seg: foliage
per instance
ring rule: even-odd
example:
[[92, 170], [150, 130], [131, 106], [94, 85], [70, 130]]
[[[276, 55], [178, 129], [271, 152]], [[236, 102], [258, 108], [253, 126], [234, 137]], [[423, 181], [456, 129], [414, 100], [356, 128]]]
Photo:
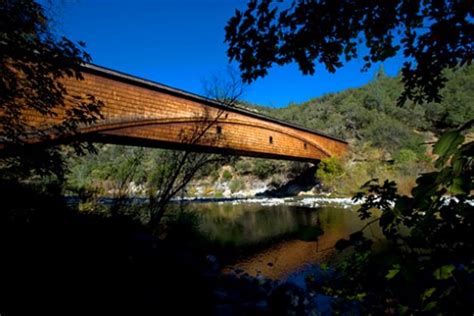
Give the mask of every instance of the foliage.
[[256, 176], [263, 180], [267, 179], [273, 176], [289, 175], [291, 177], [301, 174], [309, 166], [305, 163], [290, 161], [272, 160], [266, 159], [243, 157], [239, 157], [237, 160], [229, 162], [237, 174], [234, 176]]
[[409, 149], [401, 149], [393, 157], [395, 165], [400, 166], [406, 165], [414, 162], [418, 159], [416, 153]]
[[[69, 172], [66, 176], [68, 188], [77, 188], [94, 186], [98, 186], [98, 182], [104, 182], [102, 189], [116, 189], [121, 186], [126, 182], [133, 181], [139, 183], [143, 182], [145, 178], [145, 173], [150, 171], [148, 169], [151, 157], [155, 154], [154, 150], [149, 150], [141, 148], [110, 145], [97, 145], [97, 152], [77, 157], [73, 156], [68, 161], [68, 166]], [[129, 174], [130, 167], [139, 168], [133, 174]], [[140, 160], [138, 166], [136, 160]]]
[[431, 103], [426, 106], [426, 118], [431, 126], [438, 130], [442, 131], [456, 128], [473, 118], [474, 108], [474, 104], [472, 101], [474, 97], [474, 67], [463, 67], [457, 72], [447, 72], [446, 76], [448, 80], [446, 86], [442, 91], [443, 99], [442, 103]]
[[[113, 145], [105, 145], [98, 148], [98, 153], [72, 158], [67, 162], [71, 172], [67, 175], [67, 189], [74, 193], [99, 191], [116, 199], [116, 208], [129, 208], [131, 205], [123, 205], [128, 197], [145, 194], [149, 198], [148, 213], [145, 217], [154, 222], [159, 222], [158, 218], [152, 217], [159, 216], [160, 220], [164, 213], [165, 207], [172, 198], [183, 192], [189, 182], [202, 167], [213, 166], [210, 170], [215, 169], [226, 161], [226, 157], [206, 154], [192, 153], [185, 151], [176, 151]], [[153, 215], [156, 211], [161, 213], [158, 215]], [[131, 191], [135, 189], [141, 191]]]
[[223, 198], [224, 194], [223, 196], [223, 191], [221, 190], [215, 190], [214, 193], [214, 198], [218, 199]]
[[363, 71], [370, 68], [372, 64], [394, 56], [401, 50], [406, 60], [401, 70], [404, 87], [400, 100], [401, 104], [409, 98], [419, 103], [441, 100], [440, 90], [444, 87], [446, 79], [443, 70], [456, 68], [472, 62], [473, 22], [474, 9], [470, 1], [438, 1], [434, 0], [420, 1], [395, 0], [388, 3], [376, 2], [332, 1], [328, 0], [308, 1], [275, 2], [270, 0], [251, 0], [244, 12], [237, 10], [226, 26], [226, 41], [229, 46], [227, 53], [230, 59], [239, 62], [243, 79], [249, 82], [265, 75], [273, 64], [282, 65], [296, 62], [303, 74], [315, 74], [316, 63], [323, 64], [330, 73], [343, 66], [343, 62], [362, 57], [364, 61]]
[[241, 179], [234, 179], [230, 182], [229, 187], [229, 188], [232, 193], [234, 193], [240, 190], [245, 189], [245, 182]]
[[335, 158], [333, 162], [336, 166], [329, 166], [336, 174], [327, 171], [332, 170], [325, 170], [325, 160], [318, 166], [321, 170], [316, 170], [316, 177], [320, 180], [322, 188], [336, 195], [351, 196], [358, 192], [361, 185], [373, 178], [386, 179], [391, 179], [398, 183], [400, 192], [408, 195], [415, 184], [416, 175], [421, 172], [426, 172], [432, 170], [432, 161], [425, 158], [421, 159], [414, 153], [407, 149], [402, 149], [402, 153], [407, 151], [413, 155], [415, 160], [405, 163], [400, 163], [395, 160], [398, 154], [398, 152], [393, 155], [391, 160], [388, 153], [380, 149], [375, 148], [369, 143], [356, 142], [351, 145], [349, 150], [343, 158]]
[[344, 169], [340, 159], [335, 157], [330, 157], [332, 158], [327, 158], [320, 161], [316, 174], [316, 177], [321, 180], [324, 184], [328, 186], [333, 187], [338, 183], [338, 178], [344, 175]]
[[[474, 67], [470, 66], [454, 73], [448, 72], [449, 80], [441, 93], [445, 97], [441, 103], [418, 105], [408, 103], [403, 107], [395, 106], [397, 96], [401, 93], [402, 87], [398, 78], [380, 76], [365, 86], [355, 89], [351, 89], [338, 93], [325, 95], [299, 105], [295, 104], [279, 109], [256, 108], [263, 113], [313, 129], [344, 138], [350, 141], [355, 161], [358, 165], [362, 166], [361, 159], [372, 161], [375, 165], [380, 164], [379, 160], [393, 160], [400, 150], [409, 150], [417, 154], [417, 162], [405, 170], [401, 170], [401, 176], [409, 174], [413, 176], [424, 169], [427, 162], [426, 151], [430, 149], [425, 144], [428, 139], [432, 140], [434, 135], [439, 135], [449, 127], [453, 126], [448, 113], [460, 113], [459, 120], [467, 121], [474, 118], [474, 103], [467, 101], [474, 99], [474, 91], [471, 86], [474, 81]], [[365, 157], [366, 145], [383, 154], [376, 157]], [[463, 101], [453, 105], [448, 103], [456, 98]], [[433, 115], [434, 109], [447, 115]], [[376, 99], [377, 107], [366, 100]], [[357, 189], [360, 183], [352, 188]]]
[[232, 173], [228, 170], [226, 170], [228, 169], [224, 170], [221, 176], [223, 180], [227, 182], [228, 181], [230, 181], [233, 177]]
[[374, 121], [369, 124], [366, 130], [362, 135], [363, 138], [371, 140], [373, 145], [378, 148], [389, 147], [392, 153], [404, 148], [414, 151], [421, 154], [425, 152], [425, 148], [423, 145], [424, 140], [423, 137], [415, 133], [404, 124], [387, 116], [383, 121], [379, 120]]
[[[430, 170], [430, 159], [426, 155], [426, 140], [432, 133], [439, 134], [438, 125], [432, 126], [434, 119], [428, 110], [433, 106], [408, 104], [403, 108], [394, 106], [402, 88], [398, 79], [379, 74], [372, 82], [362, 87], [324, 96], [299, 105], [294, 104], [282, 109], [255, 108], [259, 111], [274, 117], [328, 133], [333, 133], [350, 141], [351, 152], [341, 162], [346, 172], [338, 181], [337, 186], [325, 179], [322, 184], [342, 195], [352, 195], [356, 193], [361, 184], [375, 177], [382, 179], [388, 178], [396, 181], [402, 193], [408, 194], [415, 183], [415, 178], [418, 173]], [[96, 159], [91, 155], [68, 164], [73, 172], [68, 177], [68, 182], [81, 181], [94, 188], [101, 187], [107, 191], [114, 185], [113, 176], [117, 173], [107, 166], [122, 165], [122, 161], [132, 155], [131, 148], [114, 149], [115, 145], [97, 146], [99, 154]], [[230, 167], [234, 170], [233, 177], [242, 180], [256, 176], [264, 180], [272, 179], [277, 180], [274, 184], [281, 184], [281, 180], [294, 177], [302, 173], [308, 166], [303, 163], [266, 160], [244, 157], [228, 158], [226, 169]], [[470, 89], [470, 83], [474, 81], [474, 67], [466, 67], [455, 73], [449, 74], [449, 79], [443, 92], [444, 101], [436, 106], [440, 109], [452, 107], [446, 103], [457, 95], [458, 99], [467, 101], [458, 104], [465, 119], [472, 118], [474, 111], [468, 111], [474, 105], [467, 99], [474, 99], [474, 89]], [[141, 187], [147, 187], [146, 178], [154, 167], [152, 149], [144, 149], [145, 155], [132, 181]], [[219, 180], [222, 165], [209, 164], [198, 170], [195, 179], [207, 179], [212, 183]], [[416, 159], [406, 163], [402, 162], [402, 154], [407, 153], [415, 153]], [[442, 126], [448, 126], [448, 121], [437, 118]], [[377, 99], [376, 107], [366, 100]]]
[[[363, 140], [392, 153], [403, 147], [408, 146], [416, 152], [423, 150], [420, 145], [426, 133], [440, 134], [448, 128], [454, 127], [453, 122], [449, 115], [453, 113], [459, 113], [458, 120], [464, 122], [473, 118], [474, 104], [468, 100], [474, 99], [474, 91], [471, 86], [474, 79], [474, 66], [463, 68], [457, 72], [448, 74], [449, 80], [441, 93], [445, 97], [441, 103], [417, 105], [409, 102], [403, 107], [395, 107], [397, 98], [403, 89], [398, 77], [382, 77], [376, 78], [368, 84], [356, 89], [350, 89], [337, 93], [333, 93], [299, 104], [293, 104], [285, 108], [278, 109], [256, 108], [260, 111], [274, 117], [349, 140]], [[383, 134], [377, 135], [378, 129], [382, 129]], [[456, 98], [464, 101], [456, 103]], [[392, 136], [389, 131], [394, 131]]]
[[[2, 163], [19, 175], [29, 176], [32, 169], [41, 174], [54, 174], [61, 175], [63, 166], [59, 149], [27, 146], [26, 138], [38, 138], [44, 141], [49, 140], [48, 133], [74, 133], [79, 124], [90, 124], [100, 117], [101, 102], [90, 95], [70, 95], [71, 107], [65, 107], [65, 98], [68, 93], [61, 82], [62, 78], [71, 77], [82, 80], [80, 69], [82, 63], [90, 61], [90, 57], [83, 49], [84, 43], [77, 44], [64, 37], [58, 38], [50, 31], [48, 18], [41, 5], [32, 0], [1, 0], [0, 5], [0, 47], [1, 51], [0, 84], [0, 129], [2, 133]], [[29, 115], [34, 113], [46, 117], [58, 117], [58, 122], [47, 130], [27, 120]], [[84, 147], [77, 143], [75, 149], [81, 151]]]
[[235, 163], [234, 167], [236, 171], [239, 175], [245, 175], [251, 173], [252, 164], [250, 160], [249, 162], [249, 159], [240, 159]]
[[[433, 169], [431, 158], [426, 155], [418, 155], [409, 149], [402, 149], [393, 156], [393, 170], [401, 177], [409, 177], [414, 181], [414, 175], [417, 175], [422, 172], [426, 172]], [[399, 191], [404, 194], [408, 194], [409, 191], [402, 190], [400, 181], [397, 181], [398, 185]], [[412, 182], [412, 187], [416, 184], [415, 181]], [[420, 166], [424, 166], [424, 168], [420, 168]]]
[[[359, 57], [361, 51], [365, 52], [363, 70], [402, 51], [406, 60], [401, 71], [402, 88], [392, 81], [392, 88], [388, 89], [380, 82], [391, 83], [380, 70], [376, 75], [376, 85], [369, 85], [355, 94], [353, 89], [344, 94], [330, 95], [320, 98], [317, 106], [290, 107], [283, 115], [289, 115], [288, 120], [301, 120], [306, 127], [322, 126], [325, 131], [357, 140], [363, 139], [388, 152], [399, 162], [423, 157], [424, 151], [419, 131], [434, 131], [442, 135], [433, 148], [433, 153], [439, 156], [435, 164], [437, 170], [422, 174], [410, 195], [399, 194], [395, 181], [385, 180], [382, 185], [370, 180], [356, 198], [365, 200], [359, 212], [361, 219], [372, 219], [368, 224], [379, 223], [390, 245], [389, 256], [378, 257], [370, 252], [371, 244], [360, 231], [351, 235], [349, 239], [340, 241], [335, 245], [340, 250], [352, 246], [356, 252], [337, 267], [330, 284], [314, 287], [332, 296], [340, 303], [358, 302], [363, 314], [447, 314], [473, 313], [473, 245], [469, 238], [473, 232], [473, 142], [464, 143], [464, 138], [458, 129], [442, 133], [467, 121], [473, 122], [472, 98], [457, 97], [445, 84], [452, 70], [462, 69], [462, 77], [472, 71], [472, 67], [462, 67], [472, 62], [473, 22], [474, 6], [468, 1], [414, 1], [396, 0], [388, 4], [380, 2], [308, 1], [274, 2], [270, 0], [249, 1], [245, 12], [237, 11], [226, 26], [226, 40], [229, 45], [228, 56], [239, 63], [243, 79], [249, 82], [265, 75], [273, 64], [283, 65], [296, 62], [304, 74], [314, 74], [316, 62], [323, 64], [332, 73], [346, 61]], [[467, 87], [465, 95], [470, 95], [472, 80], [466, 82], [453, 80], [453, 85]], [[399, 105], [411, 99], [415, 103], [401, 108], [393, 107], [394, 92]], [[453, 96], [447, 104], [425, 104], [431, 102], [440, 103], [443, 93]], [[306, 115], [305, 111], [313, 111], [317, 115]], [[374, 218], [375, 210], [382, 215]], [[323, 103], [330, 98], [327, 107]], [[453, 86], [458, 93], [458, 86]]]
[[[186, 186], [198, 174], [203, 174], [204, 169], [216, 170], [212, 165], [218, 165], [230, 160], [228, 156], [212, 155], [193, 152], [187, 150], [183, 151], [162, 151], [157, 162], [158, 168], [154, 169], [147, 181], [150, 217], [149, 225], [155, 228], [159, 224], [165, 213], [167, 206], [172, 198], [180, 194], [184, 195]], [[215, 77], [210, 81], [205, 83], [205, 88], [207, 96], [216, 100], [229, 107], [235, 106], [238, 99], [244, 91], [245, 87], [232, 70], [228, 68], [227, 81], [222, 78]], [[180, 142], [188, 144], [198, 144], [206, 134], [208, 130], [216, 124], [224, 113], [223, 109], [214, 116], [207, 116], [202, 121], [195, 124], [192, 129], [180, 135]], [[215, 196], [222, 197], [222, 192], [216, 191]], [[209, 139], [208, 141], [217, 141], [217, 139]]]
[[[368, 182], [363, 186], [364, 190], [356, 195], [355, 199], [364, 201], [358, 212], [361, 219], [370, 219], [370, 223], [378, 223], [390, 245], [390, 253], [396, 257], [390, 261], [376, 262], [377, 256], [372, 254], [366, 261], [350, 266], [365, 272], [366, 276], [347, 271], [344, 267], [339, 267], [337, 271], [339, 278], [337, 282], [325, 285], [322, 290], [350, 301], [358, 298], [363, 308], [368, 312], [386, 312], [386, 302], [390, 301], [395, 313], [412, 314], [427, 312], [431, 314], [442, 314], [461, 313], [473, 310], [472, 299], [474, 288], [472, 283], [474, 263], [474, 244], [469, 237], [473, 234], [474, 216], [473, 196], [474, 182], [474, 142], [464, 142], [464, 137], [459, 130], [453, 130], [442, 135], [434, 147], [434, 153], [439, 156], [435, 164], [438, 170], [420, 175], [410, 195], [399, 195], [395, 182], [386, 180], [381, 186], [376, 180]], [[356, 253], [353, 258], [360, 256], [360, 251], [370, 249], [370, 243], [363, 235], [361, 231], [352, 235], [350, 240], [340, 240], [335, 247], [342, 250], [348, 247], [355, 247]], [[463, 129], [473, 124], [472, 120]]]
[[255, 159], [251, 171], [252, 169], [252, 174], [256, 176], [260, 179], [265, 179], [269, 177], [274, 174], [277, 168], [277, 162], [264, 159]]

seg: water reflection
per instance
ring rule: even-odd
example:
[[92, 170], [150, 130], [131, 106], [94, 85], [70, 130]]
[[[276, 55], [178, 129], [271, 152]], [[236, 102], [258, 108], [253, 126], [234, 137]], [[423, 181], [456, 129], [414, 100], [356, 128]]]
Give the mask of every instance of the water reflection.
[[316, 212], [300, 207], [290, 208], [282, 205], [270, 207], [259, 206], [254, 204], [248, 205], [238, 205], [224, 204], [211, 207], [200, 210], [201, 220], [199, 228], [201, 232], [211, 240], [217, 243], [227, 246], [239, 246], [243, 247], [262, 243], [295, 233], [302, 226], [316, 226], [320, 215]]
[[[221, 204], [220, 203], [191, 205], [188, 209], [199, 216], [198, 232], [203, 238], [216, 247], [231, 250], [235, 255], [232, 265], [252, 275], [260, 274], [270, 278], [279, 279], [303, 268], [308, 264], [322, 261], [330, 254], [336, 241], [361, 228], [365, 224], [358, 219], [355, 209], [330, 206], [314, 208], [282, 205], [270, 206], [264, 206], [256, 204], [241, 204], [235, 205], [228, 203]], [[308, 227], [320, 227], [325, 232], [317, 240], [309, 241], [301, 240], [301, 230], [307, 231]]]

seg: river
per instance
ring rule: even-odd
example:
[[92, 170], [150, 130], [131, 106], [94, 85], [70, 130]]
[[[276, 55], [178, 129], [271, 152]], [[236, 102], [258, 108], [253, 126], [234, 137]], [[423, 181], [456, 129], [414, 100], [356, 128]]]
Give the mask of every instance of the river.
[[[237, 201], [229, 201], [206, 203], [187, 203], [182, 212], [191, 217], [197, 236], [193, 237], [200, 240], [200, 247], [205, 247], [209, 253], [224, 261], [223, 273], [238, 270], [253, 276], [261, 275], [267, 278], [281, 280], [307, 268], [312, 264], [326, 262], [334, 253], [334, 245], [340, 238], [346, 238], [352, 233], [360, 229], [365, 223], [360, 220], [357, 215], [357, 206], [347, 199], [308, 198], [287, 199], [256, 199]], [[372, 237], [381, 235], [376, 227], [370, 227], [365, 232]]]

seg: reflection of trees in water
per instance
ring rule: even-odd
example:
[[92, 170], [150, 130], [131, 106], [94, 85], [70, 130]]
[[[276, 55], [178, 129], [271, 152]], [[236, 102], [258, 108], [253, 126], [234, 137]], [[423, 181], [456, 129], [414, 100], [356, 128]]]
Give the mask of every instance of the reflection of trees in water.
[[235, 266], [252, 275], [262, 274], [267, 277], [275, 279], [281, 279], [301, 269], [306, 265], [315, 263], [327, 260], [332, 253], [332, 249], [337, 240], [346, 237], [360, 226], [361, 221], [357, 217], [356, 213], [349, 210], [334, 208], [321, 208], [316, 211], [303, 213], [304, 221], [299, 222], [300, 226], [319, 223], [325, 233], [315, 241], [305, 241], [294, 239], [282, 239], [268, 247], [235, 263]]
[[301, 227], [322, 225], [321, 226], [329, 235], [333, 229], [339, 229], [347, 226], [348, 221], [347, 216], [356, 218], [354, 213], [335, 208], [323, 209], [311, 209], [300, 207], [294, 207], [282, 205], [274, 206], [265, 206], [249, 204], [242, 204], [236, 205], [228, 204], [214, 205], [200, 205], [192, 208], [199, 213], [200, 221], [199, 228], [202, 234], [208, 239], [219, 244], [226, 245], [242, 246], [253, 245], [287, 237], [297, 232]]
[[[330, 250], [339, 239], [347, 237], [351, 233], [359, 229], [363, 224], [352, 210], [333, 207], [324, 207], [316, 209], [283, 205], [271, 206], [264, 206], [256, 204], [242, 204], [234, 205], [227, 203], [223, 204], [204, 204], [194, 205], [189, 208], [199, 215], [199, 230], [201, 235], [212, 243], [226, 248], [233, 247], [236, 252], [237, 266], [253, 276], [258, 272], [270, 278], [281, 278], [302, 268], [305, 264], [314, 263], [325, 259], [331, 254]], [[297, 238], [299, 231], [308, 226], [319, 226], [324, 230], [324, 234], [318, 238], [318, 241], [302, 241]], [[247, 255], [242, 258], [238, 253]], [[269, 261], [273, 265], [268, 265]]]
[[200, 213], [201, 222], [200, 227], [201, 232], [209, 239], [220, 244], [240, 246], [255, 244], [296, 231], [299, 225], [307, 224], [305, 218], [298, 212], [291, 211], [288, 207], [280, 206], [269, 207], [242, 205], [236, 205], [231, 213], [224, 211], [219, 207], [211, 209], [203, 210]]

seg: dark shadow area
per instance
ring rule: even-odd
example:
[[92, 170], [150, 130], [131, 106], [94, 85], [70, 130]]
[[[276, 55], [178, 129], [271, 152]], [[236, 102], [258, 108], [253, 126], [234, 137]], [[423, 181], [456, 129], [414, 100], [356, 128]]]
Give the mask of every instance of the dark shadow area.
[[297, 196], [299, 193], [308, 191], [310, 190], [319, 183], [314, 175], [315, 175], [317, 168], [317, 164], [316, 166], [312, 166], [306, 169], [300, 174], [292, 180], [277, 188], [260, 193], [256, 194], [256, 196], [261, 197], [288, 197]]
[[12, 183], [2, 182], [0, 188], [3, 198], [0, 224], [2, 268], [1, 277], [2, 294], [0, 302], [4, 316], [34, 313], [51, 315], [92, 314], [102, 311], [109, 313], [133, 309], [133, 315], [144, 314], [184, 314], [198, 311], [204, 314], [212, 314], [213, 302], [206, 262], [199, 258], [206, 258], [188, 249], [158, 240], [143, 226], [127, 217], [113, 218], [90, 214], [82, 214], [65, 205], [59, 195], [54, 195], [54, 188], [49, 188], [49, 193], [39, 193], [33, 188]]
[[[297, 296], [300, 301], [307, 300], [312, 303], [306, 307], [314, 308], [314, 300], [299, 289], [286, 291], [287, 285], [265, 278], [252, 276], [239, 269], [229, 273], [221, 273], [227, 256], [216, 248], [208, 254], [209, 248], [202, 245], [202, 240], [193, 228], [196, 224], [196, 218], [188, 213], [179, 213], [170, 222], [165, 238], [133, 218], [119, 213], [113, 216], [109, 214], [80, 212], [61, 195], [60, 185], [53, 183], [36, 185], [0, 180], [0, 189], [3, 195], [0, 217], [0, 248], [2, 261], [0, 273], [2, 291], [0, 306], [2, 315], [88, 315], [92, 314], [171, 315], [284, 315], [294, 307], [289, 302]], [[300, 306], [297, 315], [305, 315], [304, 308]], [[301, 234], [300, 230], [291, 234]]]

